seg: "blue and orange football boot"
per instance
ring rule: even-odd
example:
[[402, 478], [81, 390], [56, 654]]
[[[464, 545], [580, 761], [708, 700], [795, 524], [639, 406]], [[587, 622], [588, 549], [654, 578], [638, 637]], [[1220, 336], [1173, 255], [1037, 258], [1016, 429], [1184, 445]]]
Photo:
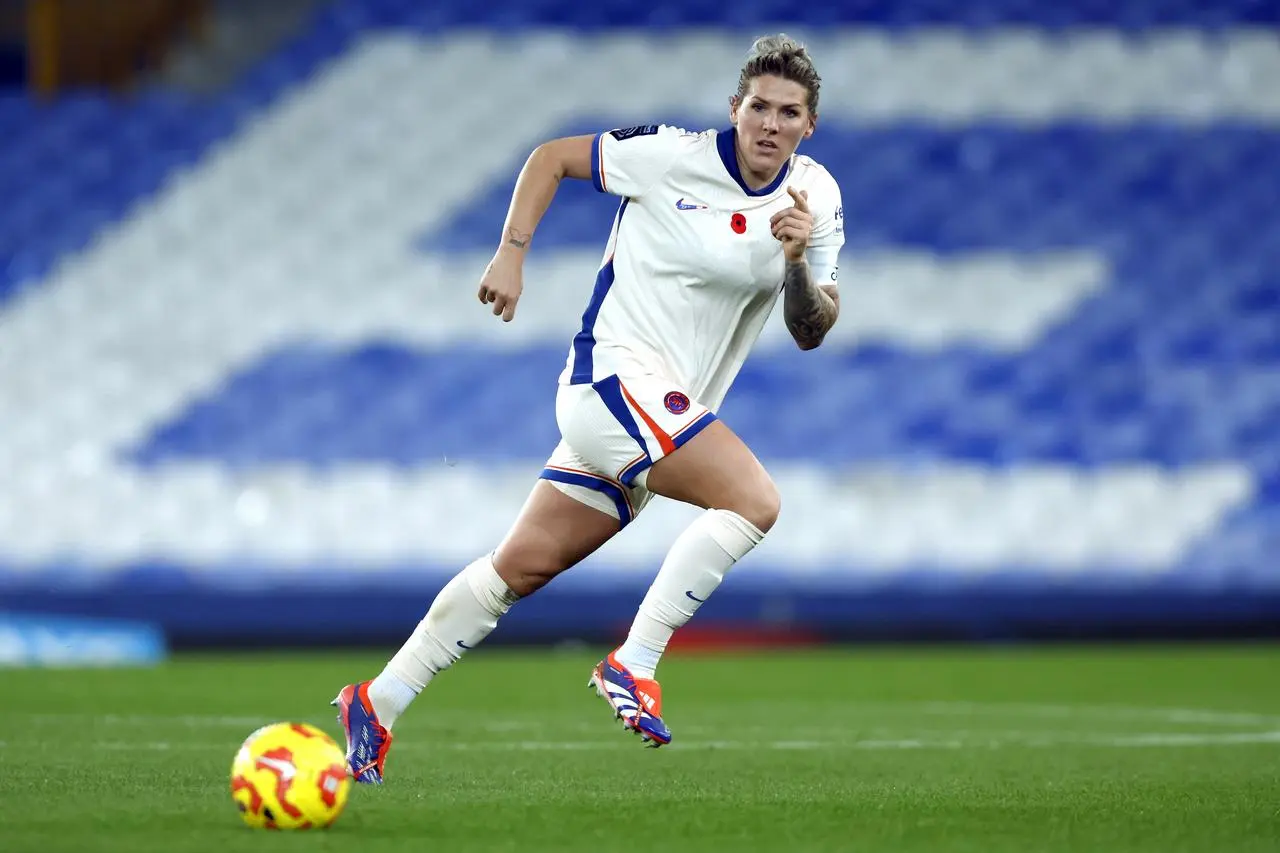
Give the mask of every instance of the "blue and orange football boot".
[[344, 687], [331, 703], [339, 708], [338, 720], [342, 723], [346, 735], [348, 772], [359, 783], [382, 785], [385, 761], [392, 741], [392, 734], [378, 720], [368, 695], [369, 681]]
[[622, 720], [623, 728], [639, 735], [646, 746], [657, 748], [670, 743], [673, 735], [663, 721], [661, 714], [661, 688], [656, 680], [637, 678], [615, 658], [615, 653], [611, 652], [608, 656], [598, 663], [592, 673], [588, 686], [608, 702], [616, 719]]

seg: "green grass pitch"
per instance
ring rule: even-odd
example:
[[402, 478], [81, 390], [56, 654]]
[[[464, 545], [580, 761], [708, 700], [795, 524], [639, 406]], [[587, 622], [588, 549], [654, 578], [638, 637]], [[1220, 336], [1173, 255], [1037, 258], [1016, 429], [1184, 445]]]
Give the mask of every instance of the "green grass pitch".
[[152, 670], [0, 671], [0, 850], [9, 851], [450, 851], [856, 851], [1012, 853], [1035, 851], [1247, 853], [1280, 850], [1280, 646], [1052, 647], [1048, 648], [859, 648], [723, 655], [670, 654], [661, 671], [674, 744], [661, 750], [644, 749], [612, 721], [605, 705], [584, 687], [594, 656], [581, 652], [479, 650], [439, 678], [398, 725], [383, 788], [356, 787], [344, 816], [328, 832], [258, 833], [242, 826], [228, 795], [228, 769], [238, 743], [261, 722], [312, 721], [341, 737], [328, 702], [344, 682], [375, 674], [383, 655], [326, 653], [180, 657]]

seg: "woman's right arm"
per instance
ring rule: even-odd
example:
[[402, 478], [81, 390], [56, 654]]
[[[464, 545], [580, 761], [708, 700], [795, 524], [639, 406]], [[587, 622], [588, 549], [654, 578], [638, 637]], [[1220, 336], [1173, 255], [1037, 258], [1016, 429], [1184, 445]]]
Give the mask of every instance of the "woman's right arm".
[[552, 201], [561, 180], [566, 177], [587, 180], [592, 178], [592, 153], [595, 135], [584, 135], [555, 139], [539, 145], [528, 158], [518, 177], [504, 224], [500, 243], [481, 280], [478, 296], [482, 304], [493, 304], [493, 313], [508, 322], [513, 318], [522, 287], [522, 263], [533, 234]]

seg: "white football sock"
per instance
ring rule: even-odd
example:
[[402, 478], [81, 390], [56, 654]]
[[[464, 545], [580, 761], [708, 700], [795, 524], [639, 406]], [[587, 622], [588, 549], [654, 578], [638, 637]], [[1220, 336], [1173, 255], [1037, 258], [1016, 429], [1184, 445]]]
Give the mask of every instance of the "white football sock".
[[422, 689], [441, 671], [452, 665], [467, 650], [475, 647], [495, 628], [499, 619], [518, 598], [495, 571], [491, 553], [473, 562], [447, 583], [437, 596], [411, 636], [369, 686], [369, 696], [380, 722], [389, 729]]
[[684, 625], [719, 585], [729, 568], [763, 540], [764, 533], [733, 511], [713, 509], [705, 512], [676, 539], [640, 606], [627, 638], [614, 656], [638, 678], [653, 678], [658, 662], [675, 630]]

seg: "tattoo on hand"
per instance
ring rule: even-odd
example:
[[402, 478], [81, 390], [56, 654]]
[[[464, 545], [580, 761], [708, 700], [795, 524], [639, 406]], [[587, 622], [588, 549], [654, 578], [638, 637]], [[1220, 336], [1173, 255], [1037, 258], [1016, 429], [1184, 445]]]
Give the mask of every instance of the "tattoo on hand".
[[531, 237], [531, 232], [524, 232], [508, 226], [504, 234], [504, 240], [506, 244], [522, 249], [526, 247]]
[[837, 306], [830, 296], [823, 292], [812, 282], [807, 263], [788, 261], [784, 281], [784, 317], [787, 329], [802, 349], [811, 349], [817, 347], [834, 324], [837, 316]]

